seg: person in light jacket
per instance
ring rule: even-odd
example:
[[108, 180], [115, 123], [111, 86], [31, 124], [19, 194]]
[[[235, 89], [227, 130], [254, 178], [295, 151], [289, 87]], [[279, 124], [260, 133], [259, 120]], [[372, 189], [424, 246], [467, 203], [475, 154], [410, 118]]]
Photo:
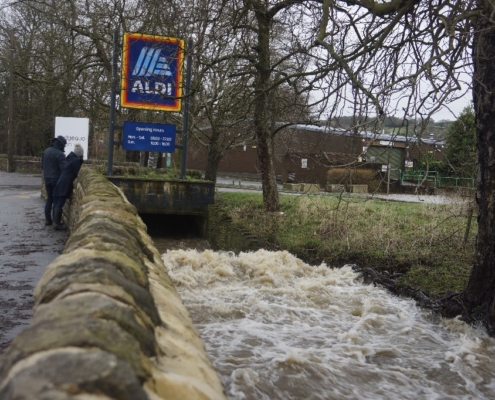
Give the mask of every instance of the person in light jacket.
[[63, 207], [67, 199], [71, 196], [73, 189], [73, 183], [78, 174], [83, 162], [84, 150], [80, 144], [76, 143], [72, 152], [67, 156], [64, 167], [54, 190], [54, 213], [53, 224], [55, 230], [64, 230], [68, 228], [62, 223], [62, 217]]
[[62, 136], [58, 136], [51, 141], [51, 146], [44, 151], [42, 155], [41, 165], [43, 173], [43, 177], [47, 196], [44, 210], [45, 216], [45, 225], [52, 225], [52, 216], [53, 194], [55, 187], [63, 169], [66, 158], [64, 152], [65, 146], [67, 143], [66, 139]]

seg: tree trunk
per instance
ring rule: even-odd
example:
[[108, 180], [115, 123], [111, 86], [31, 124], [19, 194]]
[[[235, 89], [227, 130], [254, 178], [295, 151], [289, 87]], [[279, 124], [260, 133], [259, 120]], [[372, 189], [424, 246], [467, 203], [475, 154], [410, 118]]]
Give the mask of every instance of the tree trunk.
[[279, 210], [279, 200], [273, 161], [273, 147], [270, 135], [268, 124], [269, 119], [267, 114], [269, 93], [268, 89], [270, 84], [270, 48], [269, 44], [270, 20], [266, 14], [257, 10], [256, 15], [258, 23], [258, 62], [256, 66], [255, 96], [254, 119], [255, 132], [257, 137], [257, 150], [261, 171], [263, 199], [265, 210], [273, 212]]
[[279, 210], [278, 188], [276, 183], [275, 168], [274, 170], [272, 146], [270, 138], [269, 139], [268, 135], [264, 136], [258, 137], [257, 155], [260, 163], [262, 184], [262, 188], [264, 207], [266, 211], [274, 212]]
[[217, 175], [218, 169], [219, 164], [222, 158], [221, 152], [219, 152], [218, 147], [217, 141], [213, 138], [210, 143], [208, 148], [207, 163], [205, 173], [205, 180], [216, 182]]
[[140, 160], [140, 152], [136, 151], [126, 151], [126, 161], [129, 162], [139, 162]]
[[156, 156], [156, 167], [154, 168], [158, 169], [163, 168], [164, 160], [163, 154], [162, 152], [158, 152]]
[[478, 222], [478, 231], [474, 264], [470, 279], [464, 293], [464, 300], [467, 311], [473, 321], [479, 320], [483, 322], [492, 336], [495, 332], [495, 310], [494, 306], [495, 282], [495, 28], [490, 19], [491, 6], [489, 1], [479, 0], [478, 4], [485, 12], [476, 19], [473, 49], [474, 72], [473, 81], [473, 96], [476, 124], [478, 169], [478, 177], [476, 199], [479, 211]]

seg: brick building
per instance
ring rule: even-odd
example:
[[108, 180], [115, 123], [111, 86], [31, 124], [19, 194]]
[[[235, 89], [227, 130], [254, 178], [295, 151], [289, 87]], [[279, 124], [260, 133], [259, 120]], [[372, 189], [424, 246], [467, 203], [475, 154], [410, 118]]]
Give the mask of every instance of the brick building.
[[[347, 130], [314, 125], [294, 125], [280, 132], [276, 138], [274, 163], [276, 173], [282, 182], [290, 181], [319, 183], [324, 186], [326, 179], [326, 173], [330, 167], [345, 166], [358, 163], [364, 167], [380, 169], [382, 165], [390, 165], [392, 173], [392, 179], [398, 179], [398, 170], [412, 167], [422, 154], [428, 154], [438, 160], [443, 157], [442, 153], [445, 143], [431, 138], [423, 139], [415, 136], [409, 137], [364, 131], [355, 132]], [[244, 145], [229, 150], [220, 163], [218, 171], [222, 173], [260, 175], [260, 167], [255, 145]], [[205, 170], [207, 157], [207, 153], [205, 148], [196, 143], [190, 143], [188, 150], [188, 157], [187, 168]]]

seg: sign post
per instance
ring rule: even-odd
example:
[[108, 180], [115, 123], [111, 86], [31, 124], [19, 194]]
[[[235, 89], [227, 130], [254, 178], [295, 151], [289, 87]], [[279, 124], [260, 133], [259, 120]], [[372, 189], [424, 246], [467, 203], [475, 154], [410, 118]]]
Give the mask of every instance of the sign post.
[[183, 119], [182, 146], [181, 170], [180, 177], [181, 181], [185, 179], [186, 172], [187, 150], [188, 133], [189, 111], [189, 105], [190, 99], [189, 94], [191, 78], [191, 63], [192, 39], [189, 39], [188, 44], [187, 53], [188, 51], [187, 62], [185, 93], [185, 103]]
[[114, 145], [117, 144], [114, 137], [115, 127], [115, 109], [116, 105], [117, 85], [118, 80], [117, 71], [117, 66], [119, 54], [118, 49], [118, 44], [119, 32], [118, 28], [116, 28], [113, 35], [114, 46], [113, 50], [112, 65], [112, 77], [111, 88], [110, 121], [108, 143], [107, 175], [110, 176], [113, 174], [113, 161]]
[[[185, 179], [185, 170], [189, 108], [187, 95], [191, 77], [191, 58], [188, 54], [186, 85], [183, 96], [182, 78], [184, 53], [184, 41], [176, 38], [142, 34], [138, 33], [124, 33], [123, 42], [120, 100], [121, 107], [143, 109], [157, 111], [168, 111], [177, 112], [181, 111], [182, 97], [185, 96], [185, 107], [183, 115], [182, 145], [175, 145], [175, 126], [169, 125], [148, 124], [139, 122], [125, 122], [122, 143], [124, 149], [139, 151], [156, 151], [170, 153], [174, 151], [176, 147], [183, 150], [181, 165], [181, 179]], [[114, 48], [109, 138], [108, 163], [107, 175], [112, 175], [113, 163], [113, 146], [119, 143], [114, 140], [114, 129], [119, 128], [115, 124], [115, 111], [117, 74], [116, 69], [118, 54], [117, 50], [118, 30], [114, 34]], [[188, 45], [189, 54], [193, 41], [189, 40]]]

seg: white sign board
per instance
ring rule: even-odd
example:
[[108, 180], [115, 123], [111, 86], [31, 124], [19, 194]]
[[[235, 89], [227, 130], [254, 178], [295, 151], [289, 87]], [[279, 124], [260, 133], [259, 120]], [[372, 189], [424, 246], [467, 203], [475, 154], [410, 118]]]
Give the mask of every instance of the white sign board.
[[55, 122], [55, 137], [61, 135], [67, 140], [67, 144], [65, 148], [65, 155], [67, 156], [74, 149], [74, 145], [78, 143], [84, 148], [84, 160], [87, 160], [88, 156], [89, 121], [89, 118], [60, 117], [56, 117]]
[[383, 172], [387, 172], [388, 168], [388, 165], [382, 165], [381, 170]]
[[307, 168], [307, 159], [303, 159], [305, 158], [301, 159], [301, 168]]

